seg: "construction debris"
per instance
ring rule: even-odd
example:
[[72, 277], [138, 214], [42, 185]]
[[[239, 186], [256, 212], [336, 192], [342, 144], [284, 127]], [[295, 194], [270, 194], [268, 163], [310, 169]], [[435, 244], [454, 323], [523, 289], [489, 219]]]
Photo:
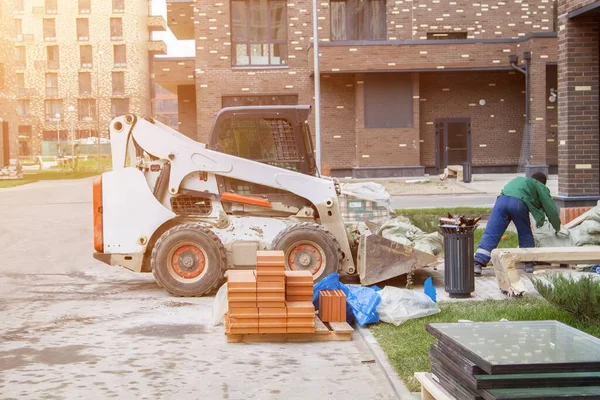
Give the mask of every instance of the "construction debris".
[[448, 216], [444, 218], [440, 218], [440, 229], [445, 233], [468, 232], [473, 230], [477, 227], [477, 223], [482, 219], [480, 217], [476, 218], [468, 218], [464, 216], [455, 217], [448, 213]]

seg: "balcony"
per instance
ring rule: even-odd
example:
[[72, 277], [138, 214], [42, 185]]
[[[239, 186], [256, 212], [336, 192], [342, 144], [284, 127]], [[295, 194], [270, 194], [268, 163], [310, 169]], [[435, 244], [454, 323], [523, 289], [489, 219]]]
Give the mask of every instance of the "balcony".
[[161, 40], [150, 40], [148, 43], [148, 52], [153, 55], [166, 55], [167, 53], [167, 46], [165, 42]]
[[148, 30], [151, 32], [162, 31], [166, 31], [167, 25], [165, 20], [162, 16], [158, 15], [154, 16], [154, 15], [148, 17]]
[[194, 16], [195, 14], [194, 9], [195, 3], [191, 0], [167, 0], [167, 22], [170, 29], [178, 40], [194, 40]]
[[[556, 61], [556, 34], [535, 34], [517, 39], [478, 39], [435, 40], [378, 41], [368, 42], [326, 42], [320, 43], [320, 73], [344, 73], [384, 71], [430, 71], [453, 70], [490, 70], [511, 69], [508, 60], [508, 55], [522, 52], [524, 48], [531, 45], [529, 41], [534, 40], [539, 41], [543, 53], [537, 56], [544, 58], [544, 62]], [[310, 46], [309, 53], [311, 72], [313, 72], [314, 47]]]
[[181, 85], [194, 85], [195, 69], [195, 57], [169, 57], [167, 58], [155, 58], [153, 62], [153, 67], [156, 83], [173, 93], [177, 93], [177, 87]]

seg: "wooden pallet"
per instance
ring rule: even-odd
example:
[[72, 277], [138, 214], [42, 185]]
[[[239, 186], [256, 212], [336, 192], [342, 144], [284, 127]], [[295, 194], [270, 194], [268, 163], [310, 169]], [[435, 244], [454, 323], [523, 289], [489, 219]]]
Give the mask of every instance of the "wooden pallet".
[[443, 388], [439, 384], [433, 380], [430, 373], [420, 372], [416, 372], [415, 377], [421, 384], [421, 400], [455, 400], [455, 398], [451, 395]]
[[349, 341], [354, 330], [347, 322], [336, 322], [324, 323], [317, 317], [315, 317], [315, 333], [299, 333], [263, 334], [232, 334], [226, 335], [229, 343], [273, 342], [307, 342], [330, 341]]

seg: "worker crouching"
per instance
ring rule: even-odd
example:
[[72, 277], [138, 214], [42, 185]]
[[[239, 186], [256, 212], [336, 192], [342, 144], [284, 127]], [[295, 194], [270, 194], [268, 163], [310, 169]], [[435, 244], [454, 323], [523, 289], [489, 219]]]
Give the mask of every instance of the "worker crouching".
[[[482, 269], [490, 262], [491, 253], [498, 245], [510, 222], [513, 222], [517, 230], [520, 248], [536, 247], [531, 227], [529, 214], [531, 214], [536, 222], [537, 227], [543, 227], [546, 216], [558, 234], [561, 228], [559, 215], [546, 184], [547, 178], [545, 174], [538, 172], [529, 177], [517, 177], [510, 181], [502, 190], [494, 206], [483, 236], [475, 255], [474, 271], [476, 275], [481, 275]], [[526, 263], [525, 272], [532, 273], [534, 269], [534, 263]]]

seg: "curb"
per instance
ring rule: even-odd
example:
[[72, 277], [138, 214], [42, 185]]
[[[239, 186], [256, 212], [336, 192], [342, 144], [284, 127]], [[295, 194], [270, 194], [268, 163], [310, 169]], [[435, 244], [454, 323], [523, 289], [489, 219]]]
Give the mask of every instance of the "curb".
[[368, 328], [361, 327], [357, 324], [356, 324], [359, 335], [369, 350], [370, 350], [378, 364], [382, 369], [388, 381], [391, 385], [398, 399], [405, 400], [412, 400], [416, 398], [408, 389], [402, 380], [398, 376], [396, 372], [391, 365], [387, 357]]

